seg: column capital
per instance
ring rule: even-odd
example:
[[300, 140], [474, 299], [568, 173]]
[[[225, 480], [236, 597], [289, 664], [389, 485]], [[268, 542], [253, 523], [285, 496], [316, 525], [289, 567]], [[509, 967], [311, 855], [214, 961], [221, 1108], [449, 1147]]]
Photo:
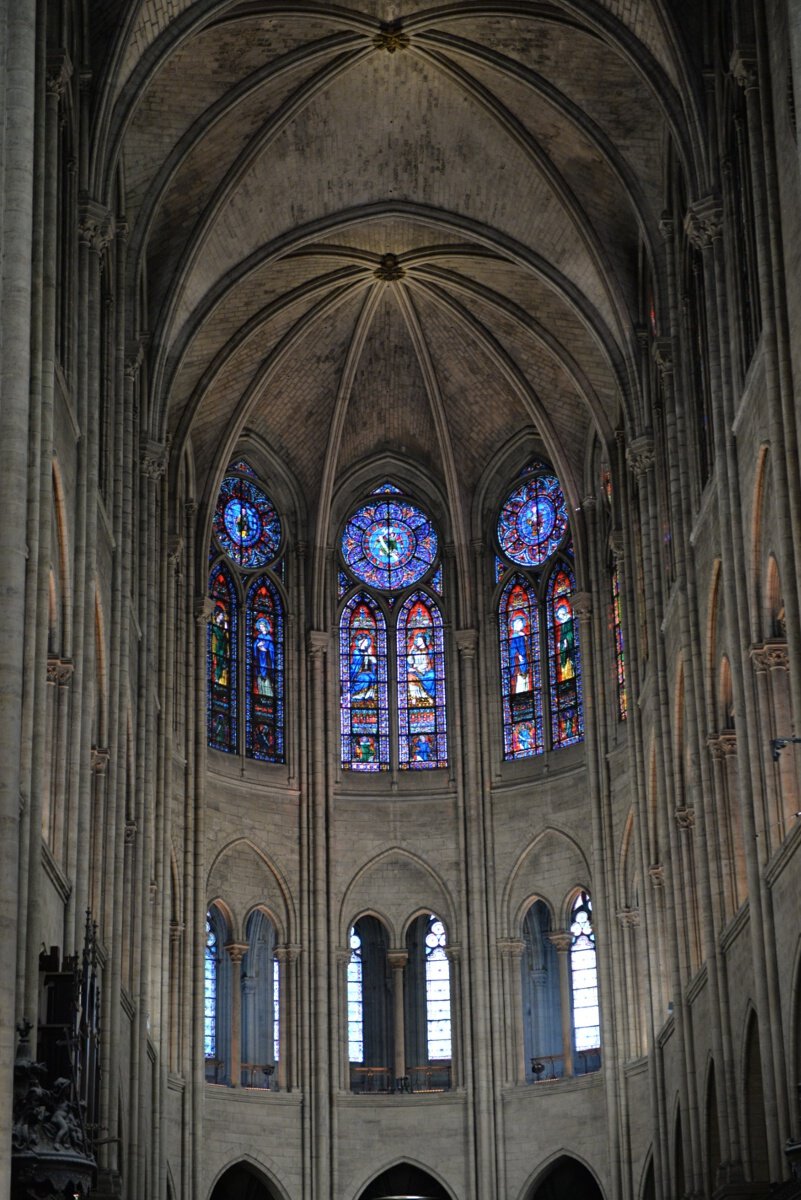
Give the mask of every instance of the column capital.
[[214, 611], [214, 601], [209, 597], [204, 595], [197, 598], [195, 602], [195, 620], [198, 625], [208, 624], [212, 618]]
[[756, 673], [763, 673], [768, 671], [781, 670], [787, 671], [789, 667], [788, 649], [786, 642], [776, 640], [750, 647], [750, 656]]
[[661, 235], [665, 241], [671, 240], [675, 233], [675, 223], [672, 214], [667, 211], [663, 211], [659, 221], [659, 230]]
[[322, 658], [327, 652], [330, 640], [328, 632], [320, 630], [310, 630], [307, 635], [307, 648], [309, 656], [314, 660]]
[[147, 440], [142, 447], [140, 466], [142, 473], [151, 481], [156, 482], [166, 474], [168, 458], [168, 448], [165, 444]]
[[114, 219], [109, 209], [97, 201], [84, 195], [79, 202], [78, 211], [78, 231], [79, 243], [86, 246], [100, 257], [114, 236]]
[[391, 949], [387, 951], [387, 960], [392, 970], [401, 970], [406, 967], [410, 955], [406, 949]]
[[228, 942], [224, 944], [224, 948], [229, 955], [233, 964], [238, 965], [243, 959], [249, 948], [248, 943]]
[[300, 946], [293, 944], [285, 944], [280, 946], [276, 946], [274, 950], [274, 957], [282, 964], [296, 961], [300, 954]]
[[137, 831], [137, 825], [136, 821], [127, 821], [124, 828], [124, 843], [127, 845], [132, 845], [135, 843]]
[[571, 601], [575, 613], [580, 617], [587, 617], [591, 615], [593, 610], [593, 604], [591, 592], [586, 591], [577, 591], [572, 594]]
[[46, 92], [48, 96], [54, 96], [60, 101], [73, 74], [73, 66], [69, 54], [62, 48], [48, 53], [46, 67]]
[[625, 543], [623, 529], [613, 529], [609, 536], [609, 546], [615, 560], [618, 564], [623, 561], [625, 557]]
[[568, 930], [555, 930], [546, 934], [546, 938], [555, 948], [560, 953], [565, 953], [569, 951], [573, 943], [573, 936]]
[[707, 739], [707, 745], [714, 761], [724, 761], [726, 758], [736, 756], [737, 750], [737, 739], [735, 730], [726, 730], [717, 735], [710, 735]]
[[185, 930], [185, 923], [172, 918], [169, 925], [169, 939], [172, 944], [177, 944], [180, 940]]
[[141, 340], [127, 349], [124, 370], [126, 378], [131, 381], [135, 380], [140, 370], [144, 357], [144, 347]]
[[461, 945], [458, 943], [453, 943], [444, 948], [446, 957], [450, 963], [455, 964], [459, 962], [461, 957]]
[[108, 748], [102, 747], [91, 747], [91, 768], [94, 773], [101, 774], [105, 772], [110, 760], [110, 752]]
[[617, 912], [617, 917], [620, 923], [624, 927], [636, 927], [640, 925], [640, 910], [636, 907], [625, 907]]
[[636, 479], [642, 478], [649, 470], [653, 469], [655, 462], [655, 447], [653, 438], [649, 433], [633, 439], [628, 446], [626, 453], [627, 462]]
[[652, 358], [662, 378], [673, 375], [673, 361], [672, 342], [670, 338], [666, 337], [655, 338], [652, 344]]
[[502, 956], [513, 958], [522, 958], [525, 948], [525, 942], [519, 938], [498, 938], [497, 943], [498, 949]]
[[736, 83], [746, 93], [757, 90], [759, 85], [756, 54], [754, 48], [749, 46], [735, 48], [730, 59], [729, 70]]
[[660, 888], [664, 886], [665, 878], [664, 866], [659, 863], [652, 863], [648, 869], [648, 875], [654, 888]]
[[58, 681], [58, 672], [60, 664], [60, 659], [53, 657], [48, 657], [47, 662], [46, 674], [47, 682], [55, 685]]
[[682, 830], [692, 829], [695, 824], [695, 815], [694, 808], [686, 806], [674, 809], [674, 815], [678, 828]]
[[478, 634], [477, 630], [470, 628], [455, 631], [455, 638], [456, 644], [462, 658], [467, 659], [472, 659], [476, 656], [478, 641]]
[[709, 195], [689, 204], [683, 227], [690, 241], [696, 248], [702, 249], [709, 246], [715, 240], [721, 236], [722, 230], [723, 214], [722, 203], [719, 197], [715, 195]]

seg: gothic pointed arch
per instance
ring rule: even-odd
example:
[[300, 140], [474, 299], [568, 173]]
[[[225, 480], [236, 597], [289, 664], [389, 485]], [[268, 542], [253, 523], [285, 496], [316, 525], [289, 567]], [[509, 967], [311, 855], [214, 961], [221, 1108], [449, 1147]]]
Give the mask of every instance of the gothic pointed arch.
[[237, 684], [238, 680], [238, 594], [230, 571], [224, 563], [220, 563], [211, 572], [209, 586], [212, 608], [208, 629], [208, 697], [207, 701], [208, 743], [211, 748], [231, 753], [236, 751], [238, 730]]
[[445, 690], [446, 683], [443, 623], [439, 605], [428, 593], [418, 589], [408, 597], [398, 612], [397, 622], [398, 672], [398, 755], [400, 768], [431, 768], [447, 766], [447, 747]]

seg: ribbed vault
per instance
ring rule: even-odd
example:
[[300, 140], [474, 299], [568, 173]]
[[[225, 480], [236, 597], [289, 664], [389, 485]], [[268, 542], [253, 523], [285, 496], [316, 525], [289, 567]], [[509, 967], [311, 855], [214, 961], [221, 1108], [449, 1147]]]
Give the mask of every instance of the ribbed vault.
[[339, 477], [359, 461], [390, 450], [408, 455], [435, 474], [452, 501], [468, 500], [490, 456], [525, 426], [541, 433], [574, 499], [580, 492], [589, 437], [607, 439], [625, 422], [636, 389], [635, 330], [642, 313], [639, 264], [660, 254], [658, 201], [668, 138], [692, 171], [687, 118], [677, 100], [682, 71], [678, 37], [657, 1], [558, 0], [554, 3], [426, 5], [375, 0], [333, 5], [144, 0], [128, 10], [118, 32], [100, 140], [124, 183], [131, 257], [139, 272], [150, 363], [151, 435], [192, 449], [200, 493], [213, 494], [224, 460], [245, 428], [261, 436], [301, 482], [311, 511], [325, 515]]

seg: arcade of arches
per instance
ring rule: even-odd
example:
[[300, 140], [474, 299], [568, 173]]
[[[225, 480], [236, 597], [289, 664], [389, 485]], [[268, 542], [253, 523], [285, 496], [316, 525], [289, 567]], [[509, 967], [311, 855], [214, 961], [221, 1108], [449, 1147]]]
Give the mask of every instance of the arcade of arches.
[[0, 1101], [6, 1133], [0, 1196], [81, 1196], [129, 1200], [535, 1200], [801, 1196], [801, 778], [801, 156], [801, 6], [793, 0], [108, 0], [0, 0], [0, 544], [5, 635], [0, 644]]

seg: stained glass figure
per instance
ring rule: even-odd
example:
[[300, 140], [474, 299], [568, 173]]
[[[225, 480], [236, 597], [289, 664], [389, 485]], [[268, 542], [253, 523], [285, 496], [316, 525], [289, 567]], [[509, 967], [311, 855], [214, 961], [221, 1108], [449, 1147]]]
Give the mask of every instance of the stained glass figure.
[[365, 594], [357, 594], [344, 607], [340, 621], [341, 743], [341, 759], [343, 768], [365, 771], [387, 770], [389, 766], [389, 721], [388, 706], [386, 628], [384, 618], [378, 606]]
[[234, 584], [226, 567], [220, 564], [212, 573], [209, 588], [212, 604], [212, 612], [208, 627], [208, 694], [207, 699], [208, 743], [211, 748], [228, 752], [237, 752], [237, 654], [237, 604]]
[[275, 559], [281, 543], [281, 524], [275, 509], [263, 491], [252, 481], [236, 476], [226, 476], [219, 493], [213, 524], [214, 535], [224, 552], [242, 569], [260, 568]]
[[255, 472], [246, 460], [242, 459], [234, 460], [229, 464], [228, 472], [236, 472], [242, 474], [246, 474], [255, 477]]
[[536, 596], [531, 585], [518, 574], [510, 579], [503, 591], [499, 607], [499, 621], [504, 737], [504, 755], [506, 759], [526, 758], [544, 751], [539, 616]]
[[572, 596], [574, 584], [571, 572], [565, 567], [556, 567], [548, 585], [547, 615], [550, 668], [550, 696], [552, 739], [553, 747], [565, 747], [583, 739], [583, 722], [580, 656], [578, 622], [573, 609]]
[[447, 937], [444, 925], [433, 913], [430, 918], [425, 938], [425, 968], [428, 1061], [450, 1060], [452, 1051], [451, 1033], [450, 979], [449, 964], [446, 953]]
[[437, 557], [438, 539], [432, 523], [422, 510], [408, 501], [382, 500], [363, 505], [354, 512], [346, 524], [341, 541], [342, 554], [351, 571], [363, 582], [383, 590], [395, 590], [412, 585], [423, 578]]
[[568, 528], [568, 517], [563, 493], [554, 475], [544, 474], [529, 478], [510, 493], [503, 505], [497, 527], [497, 536], [500, 547], [512, 562], [525, 567], [540, 567], [558, 548]]
[[217, 1058], [217, 1041], [216, 1016], [217, 1010], [218, 937], [211, 914], [206, 915], [206, 936], [204, 962], [204, 1053], [206, 1058]]
[[580, 892], [572, 906], [570, 932], [573, 938], [570, 953], [573, 1022], [575, 1049], [581, 1051], [596, 1049], [600, 1046], [600, 1030], [595, 937], [592, 925], [592, 911], [590, 898], [587, 892]]
[[347, 1006], [349, 1062], [362, 1063], [364, 1059], [363, 983], [363, 967], [361, 951], [361, 939], [353, 926], [349, 935], [350, 955], [347, 968]]
[[612, 619], [614, 640], [618, 709], [618, 717], [621, 721], [627, 719], [627, 697], [624, 640], [621, 619], [620, 580], [617, 565], [612, 570]]
[[442, 619], [436, 603], [424, 593], [416, 592], [409, 597], [400, 609], [397, 620], [398, 674], [399, 764], [401, 768], [435, 768], [447, 766], [445, 673]]
[[284, 761], [284, 661], [283, 608], [276, 587], [264, 576], [254, 581], [248, 592], [246, 611], [246, 752], [248, 756], [261, 761], [279, 763]]
[[402, 490], [390, 482], [387, 481], [374, 489], [374, 494], [400, 494]]

